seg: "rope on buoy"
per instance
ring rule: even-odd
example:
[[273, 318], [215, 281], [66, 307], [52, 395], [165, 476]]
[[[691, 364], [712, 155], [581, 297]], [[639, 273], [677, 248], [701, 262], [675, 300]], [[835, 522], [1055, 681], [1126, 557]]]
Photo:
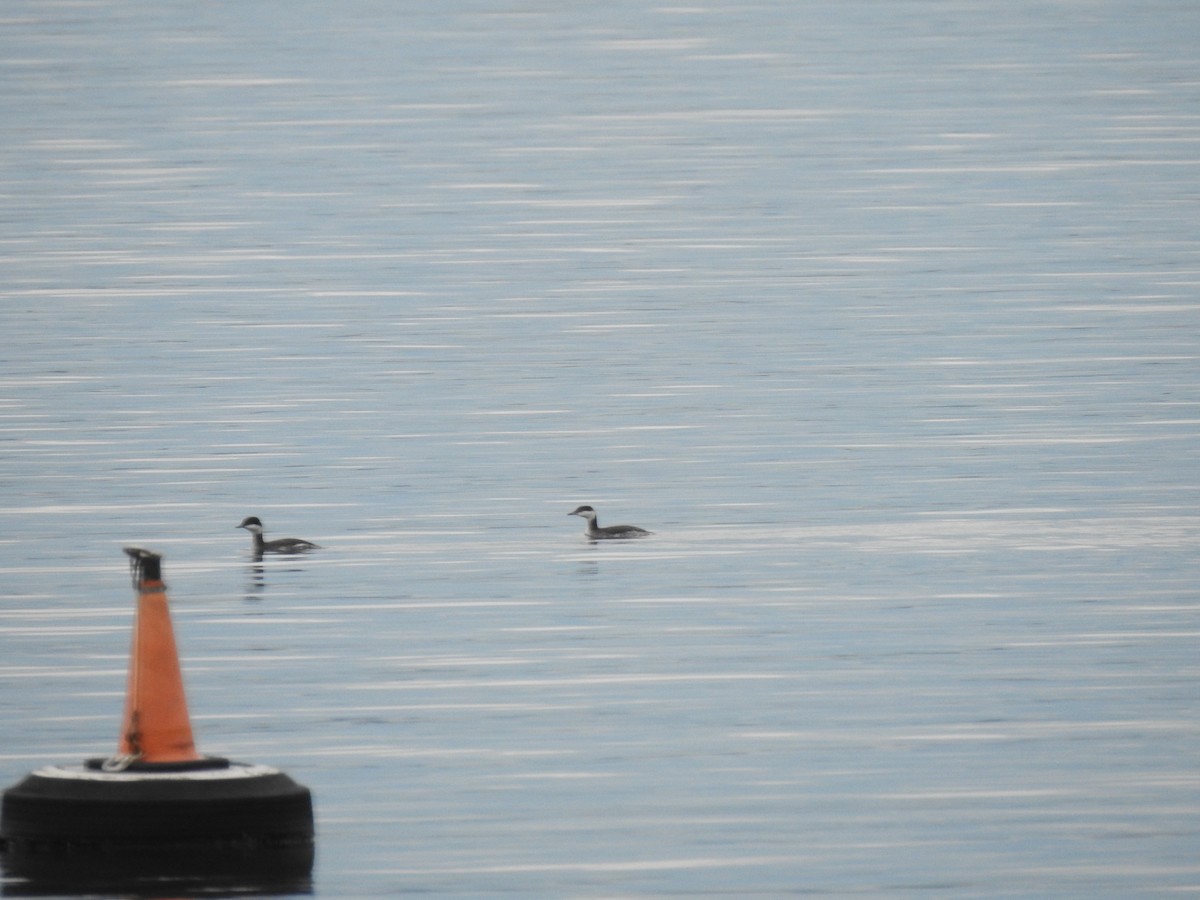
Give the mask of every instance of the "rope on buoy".
[[103, 761], [100, 766], [101, 771], [108, 773], [118, 773], [126, 770], [141, 757], [141, 753], [135, 753], [131, 754], [118, 754]]

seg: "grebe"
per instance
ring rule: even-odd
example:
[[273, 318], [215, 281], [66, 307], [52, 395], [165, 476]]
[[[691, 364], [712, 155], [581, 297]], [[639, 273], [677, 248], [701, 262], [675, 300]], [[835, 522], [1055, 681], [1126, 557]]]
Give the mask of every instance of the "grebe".
[[265, 541], [263, 537], [263, 526], [259, 518], [252, 516], [244, 519], [238, 527], [245, 529], [251, 533], [253, 540], [253, 549], [256, 555], [260, 556], [264, 553], [297, 554], [306, 552], [313, 549], [320, 549], [318, 545], [305, 540], [293, 538], [287, 538]]
[[620, 539], [637, 538], [652, 534], [653, 533], [639, 527], [630, 525], [620, 525], [601, 527], [597, 526], [597, 513], [590, 505], [582, 505], [567, 515], [579, 516], [587, 520], [586, 536], [591, 540], [604, 539]]

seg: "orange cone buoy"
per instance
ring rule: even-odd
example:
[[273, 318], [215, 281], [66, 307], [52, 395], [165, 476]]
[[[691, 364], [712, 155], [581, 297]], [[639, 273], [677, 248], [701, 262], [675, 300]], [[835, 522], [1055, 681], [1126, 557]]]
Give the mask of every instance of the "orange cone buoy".
[[0, 806], [0, 861], [7, 876], [28, 879], [39, 888], [62, 887], [70, 892], [137, 888], [151, 882], [160, 887], [174, 879], [235, 887], [297, 888], [308, 880], [314, 860], [312, 797], [309, 790], [275, 768], [199, 755], [194, 743], [158, 554], [127, 547], [134, 574], [137, 603], [124, 716], [115, 757], [86, 760], [81, 766], [44, 766], [4, 791]]
[[195, 748], [165, 588], [161, 575], [160, 557], [139, 548], [125, 548], [135, 573], [135, 588], [138, 592], [137, 607], [131, 649], [124, 719], [118, 747], [118, 758], [146, 762], [182, 762], [202, 759]]

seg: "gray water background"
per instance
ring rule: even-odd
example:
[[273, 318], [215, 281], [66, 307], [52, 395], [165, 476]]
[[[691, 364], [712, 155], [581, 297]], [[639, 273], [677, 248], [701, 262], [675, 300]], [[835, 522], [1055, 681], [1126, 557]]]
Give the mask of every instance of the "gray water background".
[[[1190, 2], [629, 2], [9, 2], [0, 10], [0, 775], [6, 786], [36, 767], [115, 751], [133, 605], [122, 545], [162, 551], [199, 749], [282, 768], [315, 792], [318, 832], [314, 896], [723, 896], [1172, 897], [1200, 894], [1200, 698], [1197, 438], [1200, 434], [1200, 6]], [[247, 514], [325, 547], [308, 558], [251, 562], [239, 520]], [[569, 511], [581, 503], [656, 532], [642, 542], [589, 545]]]

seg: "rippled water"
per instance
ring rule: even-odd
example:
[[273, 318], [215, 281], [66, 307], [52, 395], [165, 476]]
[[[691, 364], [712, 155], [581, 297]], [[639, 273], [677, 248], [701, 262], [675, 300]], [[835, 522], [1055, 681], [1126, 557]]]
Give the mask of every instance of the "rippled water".
[[[278, 766], [314, 790], [319, 830], [314, 896], [932, 895], [954, 897], [1176, 896], [1200, 890], [1197, 443], [1199, 433], [1200, 9], [1187, 2], [988, 3], [543, 4], [17, 2], [0, 12], [0, 342], [0, 627], [4, 784], [41, 765], [112, 752], [119, 725], [132, 601], [121, 545], [143, 544], [163, 553], [200, 750]], [[645, 541], [589, 545], [569, 511], [581, 503], [656, 532]], [[308, 558], [252, 561], [240, 520], [325, 546]]]

